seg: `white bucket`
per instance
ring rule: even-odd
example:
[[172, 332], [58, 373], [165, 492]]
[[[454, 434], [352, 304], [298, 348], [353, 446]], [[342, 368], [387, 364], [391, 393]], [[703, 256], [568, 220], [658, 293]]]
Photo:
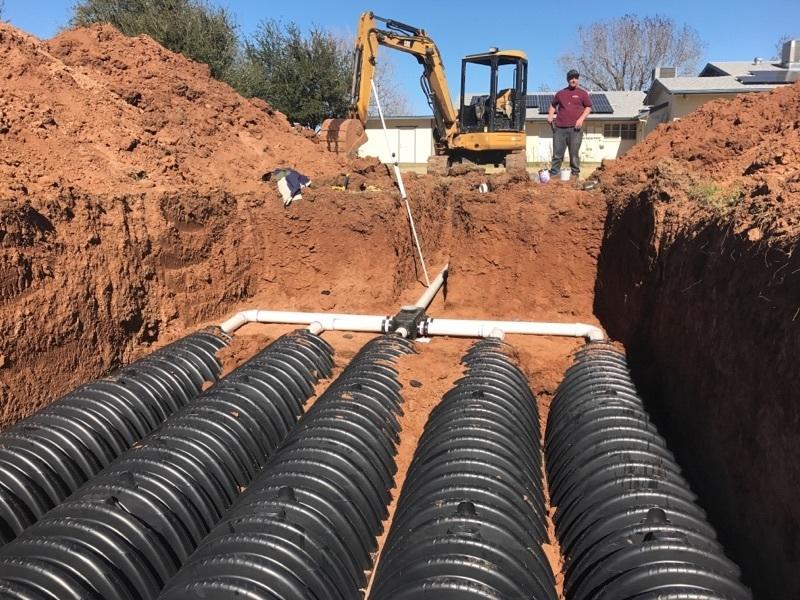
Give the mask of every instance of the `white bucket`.
[[567, 169], [562, 169], [560, 172], [560, 180], [563, 181], [569, 181], [571, 176], [571, 170]]

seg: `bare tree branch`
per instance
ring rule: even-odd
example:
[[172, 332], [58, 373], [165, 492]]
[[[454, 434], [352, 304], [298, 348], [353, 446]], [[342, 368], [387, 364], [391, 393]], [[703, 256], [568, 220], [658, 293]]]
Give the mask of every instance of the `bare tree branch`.
[[[382, 109], [385, 115], [403, 115], [410, 113], [410, 106], [408, 98], [402, 89], [396, 77], [395, 66], [394, 62], [384, 55], [379, 61], [376, 67], [375, 78], [375, 84], [378, 91]], [[377, 114], [377, 106], [370, 106], [369, 110], [370, 114]]]
[[[391, 49], [383, 49], [378, 55], [374, 77], [374, 82], [378, 92], [382, 110], [386, 116], [407, 115], [410, 111], [410, 104], [408, 98], [401, 87], [396, 75], [395, 65]], [[351, 57], [353, 50], [353, 38], [349, 36], [339, 36], [338, 43], [343, 52]], [[378, 116], [378, 110], [372, 95], [368, 112], [369, 116]]]
[[679, 26], [671, 19], [661, 15], [642, 17], [629, 14], [611, 21], [593, 23], [578, 28], [578, 49], [566, 52], [558, 60], [563, 69], [578, 68], [589, 87], [601, 90], [641, 90], [649, 83], [653, 69], [658, 66], [675, 66], [679, 73], [694, 72], [704, 47], [696, 31], [685, 25]]

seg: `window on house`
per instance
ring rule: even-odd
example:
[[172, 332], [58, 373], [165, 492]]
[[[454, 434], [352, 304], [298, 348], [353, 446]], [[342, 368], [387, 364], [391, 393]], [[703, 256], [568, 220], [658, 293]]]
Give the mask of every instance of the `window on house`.
[[603, 136], [607, 138], [618, 138], [636, 140], [636, 123], [606, 123], [604, 126]]

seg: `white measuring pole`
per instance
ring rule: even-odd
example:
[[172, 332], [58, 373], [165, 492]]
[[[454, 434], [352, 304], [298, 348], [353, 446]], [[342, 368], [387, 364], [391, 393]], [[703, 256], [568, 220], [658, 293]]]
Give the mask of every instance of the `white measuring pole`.
[[422, 267], [426, 283], [430, 287], [430, 282], [427, 269], [417, 234], [414, 221], [399, 168], [397, 155], [393, 152], [389, 141], [387, 128], [380, 103], [376, 86], [373, 79], [371, 83], [372, 90], [375, 98], [376, 104], [382, 125], [387, 149], [394, 160], [393, 165], [395, 176], [400, 190], [401, 196], [405, 204], [415, 243]]

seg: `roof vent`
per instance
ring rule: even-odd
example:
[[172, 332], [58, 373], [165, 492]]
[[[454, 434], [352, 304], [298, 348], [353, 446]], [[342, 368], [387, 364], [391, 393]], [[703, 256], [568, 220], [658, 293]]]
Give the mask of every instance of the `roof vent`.
[[752, 64], [754, 65], [758, 65], [763, 63], [763, 58], [759, 57], [755, 57]]
[[788, 40], [783, 44], [781, 56], [781, 66], [787, 68], [800, 68], [800, 40], [796, 39], [792, 40]]

